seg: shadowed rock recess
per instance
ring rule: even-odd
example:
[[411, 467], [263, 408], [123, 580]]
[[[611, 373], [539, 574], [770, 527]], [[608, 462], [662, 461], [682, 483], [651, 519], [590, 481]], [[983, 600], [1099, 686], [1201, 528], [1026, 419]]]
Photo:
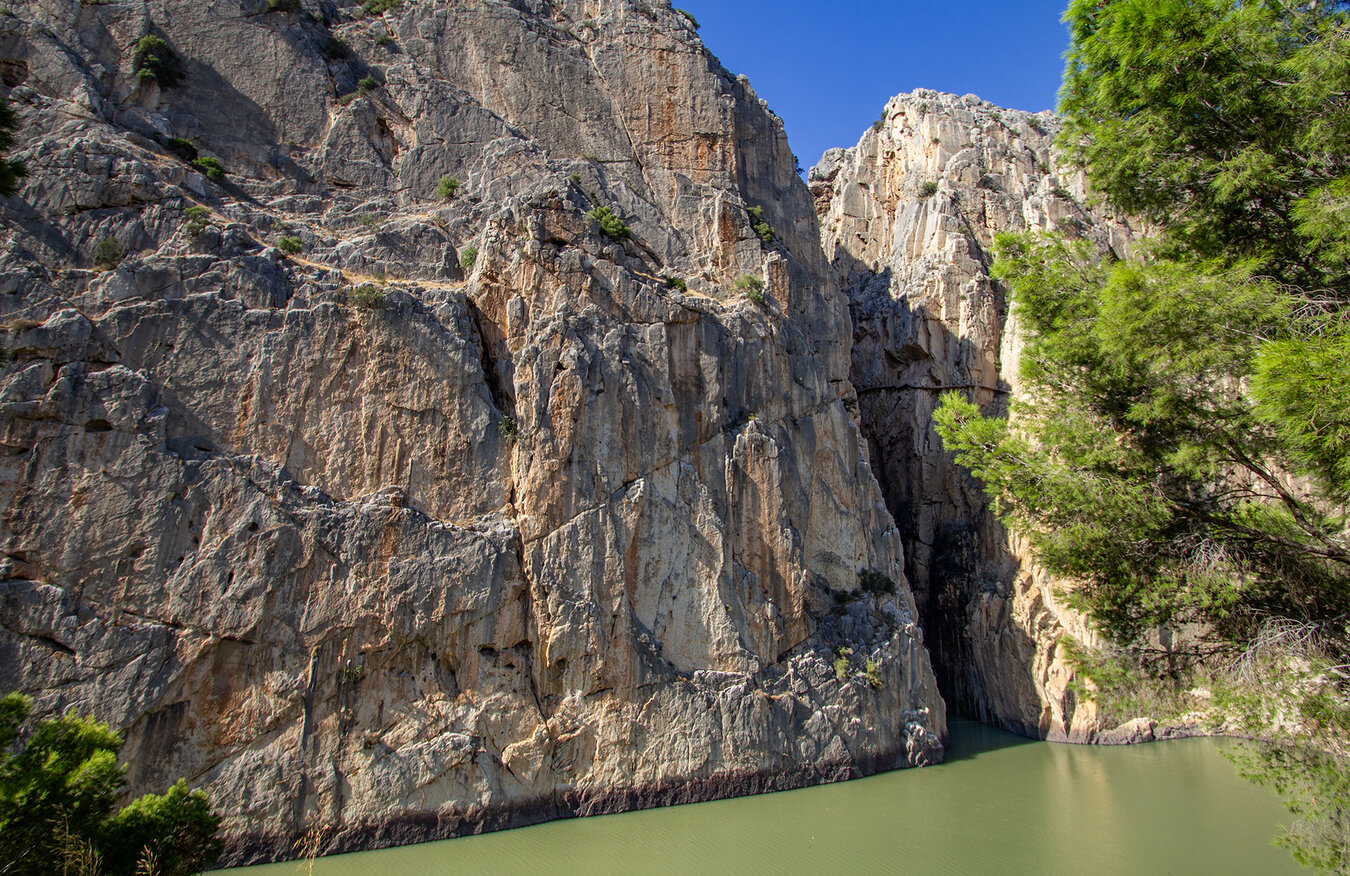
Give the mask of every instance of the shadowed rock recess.
[[[33, 693], [40, 715], [91, 711], [124, 732], [132, 793], [161, 788], [178, 775], [207, 790], [226, 818], [229, 864], [283, 857], [308, 825], [327, 825], [324, 852], [432, 838], [545, 819], [829, 781], [940, 759], [946, 723], [905, 576], [902, 541], [871, 472], [850, 381], [850, 306], [821, 250], [816, 213], [777, 118], [702, 46], [689, 20], [664, 4], [613, 0], [421, 0], [371, 15], [351, 3], [159, 0], [86, 4], [39, 1], [0, 19], [0, 67], [30, 178], [2, 207], [0, 331], [0, 687]], [[162, 37], [181, 62], [182, 82], [133, 70], [134, 47], [145, 36]], [[872, 384], [893, 378], [864, 371], [864, 419], [884, 397]], [[630, 229], [607, 235], [589, 213], [606, 206]], [[763, 282], [762, 296], [733, 287], [746, 274]]]
[[944, 389], [961, 390], [991, 415], [1006, 415], [1015, 392], [1019, 345], [1004, 286], [990, 278], [994, 234], [1005, 231], [1052, 231], [1090, 239], [1102, 250], [1125, 254], [1137, 234], [1126, 221], [1087, 207], [1082, 174], [1065, 169], [1051, 147], [1059, 124], [1055, 116], [1002, 109], [972, 96], [961, 97], [922, 90], [892, 98], [880, 119], [854, 148], [829, 150], [809, 175], [827, 250], [850, 302], [854, 328], [851, 375], [874, 470], [905, 541], [905, 575], [913, 588], [941, 690], [951, 709], [1035, 737], [1079, 741], [1124, 741], [1100, 728], [1092, 702], [1079, 702], [1059, 642], [1065, 632], [1090, 645], [1099, 643], [1083, 617], [1060, 603], [1054, 582], [1032, 563], [1026, 546], [1001, 527], [975, 481], [944, 451], [931, 419]]

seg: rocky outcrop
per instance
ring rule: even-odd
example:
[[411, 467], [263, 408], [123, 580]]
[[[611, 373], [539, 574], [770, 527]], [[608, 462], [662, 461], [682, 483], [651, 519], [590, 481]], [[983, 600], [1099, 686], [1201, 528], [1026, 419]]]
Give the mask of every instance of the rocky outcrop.
[[977, 484], [944, 451], [930, 419], [944, 389], [964, 391], [989, 414], [1006, 414], [1016, 387], [1018, 336], [1003, 286], [989, 277], [994, 235], [1002, 231], [1047, 230], [1092, 238], [1102, 248], [1125, 253], [1135, 233], [1126, 222], [1087, 207], [1083, 177], [1062, 167], [1052, 146], [1056, 117], [1001, 109], [976, 98], [920, 91], [891, 99], [880, 119], [853, 149], [829, 151], [810, 175], [825, 246], [850, 300], [854, 328], [852, 376], [873, 468], [905, 540], [906, 575], [915, 592], [940, 686], [953, 709], [1032, 736], [1087, 741], [1098, 731], [1094, 707], [1073, 694], [1072, 671], [1057, 645], [1065, 631], [1090, 644], [1096, 639], [1082, 618], [1060, 603], [1058, 585], [1031, 564], [1028, 551], [1000, 527]]
[[[283, 855], [306, 825], [328, 825], [327, 851], [448, 835], [538, 819], [826, 781], [941, 758], [944, 718], [903, 571], [904, 548], [872, 474], [851, 398], [849, 312], [819, 245], [817, 219], [780, 125], [744, 81], [727, 74], [669, 4], [603, 0], [454, 0], [353, 4], [153, 1], [144, 3], [31, 3], [0, 19], [0, 71], [20, 120], [27, 185], [4, 205], [0, 289], [4, 358], [0, 379], [0, 687], [34, 693], [40, 713], [94, 712], [124, 732], [132, 792], [161, 788], [178, 775], [207, 790], [225, 815], [233, 863]], [[182, 61], [176, 86], [132, 69], [135, 44], [160, 36]], [[627, 225], [607, 235], [592, 214], [604, 206]], [[733, 285], [747, 275], [764, 285], [753, 301]], [[213, 180], [192, 153], [218, 160], [226, 177]], [[753, 229], [749, 208], [761, 208], [772, 242]]]

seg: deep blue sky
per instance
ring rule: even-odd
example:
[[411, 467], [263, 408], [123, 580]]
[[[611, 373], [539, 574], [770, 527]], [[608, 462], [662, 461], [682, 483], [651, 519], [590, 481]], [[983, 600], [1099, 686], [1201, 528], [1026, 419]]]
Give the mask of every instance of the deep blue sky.
[[1054, 109], [1068, 38], [1060, 17], [1069, 0], [970, 0], [962, 3], [906, 0], [673, 0], [673, 5], [689, 10], [700, 21], [702, 39], [731, 72], [748, 76], [757, 93], [784, 119], [789, 138], [804, 168], [809, 168], [828, 147], [854, 145], [892, 95], [922, 87], [959, 94], [972, 93], [1006, 107], [1031, 111]]

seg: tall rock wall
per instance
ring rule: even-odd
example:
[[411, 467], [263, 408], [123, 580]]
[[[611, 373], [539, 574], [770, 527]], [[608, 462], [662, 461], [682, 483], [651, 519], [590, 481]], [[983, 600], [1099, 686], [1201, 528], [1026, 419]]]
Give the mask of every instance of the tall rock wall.
[[1103, 248], [1125, 253], [1134, 237], [1128, 223], [1088, 208], [1081, 174], [1064, 169], [1052, 148], [1056, 117], [1002, 109], [981, 100], [923, 90], [895, 97], [855, 148], [830, 150], [809, 174], [826, 248], [850, 302], [854, 326], [852, 376], [872, 464], [905, 541], [905, 573], [914, 589], [942, 691], [951, 708], [1035, 737], [1093, 740], [1098, 730], [1093, 704], [1079, 702], [1071, 686], [1072, 673], [1057, 645], [1064, 632], [1091, 643], [1094, 637], [1082, 618], [1059, 603], [1055, 583], [1034, 567], [1026, 550], [995, 520], [979, 487], [944, 450], [932, 424], [932, 413], [947, 388], [965, 392], [989, 414], [1006, 414], [1016, 387], [1018, 336], [1004, 287], [989, 277], [995, 233], [1045, 229], [1089, 238]]
[[[91, 3], [39, 0], [0, 20], [0, 77], [22, 124], [17, 152], [31, 172], [20, 194], [4, 202], [0, 250], [0, 687], [34, 694], [40, 715], [91, 711], [125, 733], [131, 791], [155, 790], [184, 775], [224, 812], [232, 862], [280, 856], [307, 825], [329, 825], [327, 851], [379, 845], [546, 818], [824, 781], [941, 758], [944, 716], [904, 575], [905, 549], [874, 478], [852, 403], [849, 305], [820, 249], [817, 219], [780, 124], [744, 81], [726, 72], [669, 4], [605, 0], [412, 0], [382, 14], [302, 0], [302, 12], [270, 11], [262, 0]], [[170, 88], [133, 70], [133, 46], [147, 34], [162, 37], [182, 60], [183, 82]], [[632, 229], [615, 240], [588, 213], [603, 205]], [[182, 140], [226, 169], [225, 180], [208, 179]], [[754, 233], [747, 209], [758, 206], [777, 236], [769, 245]], [[765, 283], [762, 305], [732, 288], [746, 274]], [[449, 200], [437, 193], [444, 176], [461, 182]]]

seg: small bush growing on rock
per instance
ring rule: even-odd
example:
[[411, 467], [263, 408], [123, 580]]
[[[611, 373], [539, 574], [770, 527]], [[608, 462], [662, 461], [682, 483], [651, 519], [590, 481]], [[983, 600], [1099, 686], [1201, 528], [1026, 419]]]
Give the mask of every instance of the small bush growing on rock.
[[452, 200], [455, 196], [460, 186], [459, 180], [456, 177], [449, 175], [441, 177], [438, 183], [437, 190], [438, 196], [445, 200]]
[[184, 138], [175, 136], [168, 139], [166, 147], [169, 152], [174, 155], [185, 161], [191, 162], [198, 157], [198, 151], [195, 145], [190, 141]]
[[190, 236], [197, 237], [204, 232], [209, 222], [209, 212], [207, 208], [195, 205], [184, 208], [184, 229]]
[[750, 216], [752, 228], [765, 244], [773, 242], [776, 236], [774, 230], [764, 219], [763, 212], [763, 208], [759, 206], [747, 208], [747, 212]]
[[295, 13], [301, 11], [301, 3], [297, 0], [267, 0], [267, 12], [288, 12]]
[[631, 231], [608, 206], [599, 206], [587, 214], [599, 223], [601, 231], [609, 238], [618, 241], [631, 237]]
[[473, 246], [468, 246], [463, 249], [460, 254], [459, 264], [462, 270], [467, 273], [474, 267], [478, 253], [477, 247]]
[[514, 443], [517, 437], [518, 427], [516, 420], [509, 415], [504, 415], [499, 421], [497, 426], [500, 436], [508, 443]]
[[104, 237], [94, 246], [92, 254], [93, 263], [105, 269], [112, 269], [121, 263], [125, 256], [124, 249], [116, 239], [111, 237]]
[[139, 79], [156, 82], [164, 88], [172, 87], [180, 82], [184, 75], [181, 61], [171, 47], [159, 36], [147, 35], [139, 40], [135, 46], [132, 65], [136, 75]]
[[919, 193], [920, 197], [926, 199], [931, 197], [937, 193], [940, 185], [935, 181], [927, 181], [920, 186]]
[[684, 279], [671, 275], [666, 275], [662, 278], [668, 288], [676, 288], [682, 291], [687, 291], [687, 283]]
[[696, 31], [700, 28], [700, 24], [694, 15], [688, 11], [683, 9], [676, 9], [675, 11], [686, 19]]
[[881, 677], [879, 663], [875, 660], [869, 659], [865, 662], [864, 671], [866, 679], [871, 687], [878, 689], [882, 687], [883, 681]]
[[193, 166], [199, 170], [210, 179], [214, 181], [219, 181], [224, 179], [225, 175], [224, 167], [218, 159], [209, 156], [195, 159], [191, 162]]
[[393, 35], [387, 31], [377, 36], [374, 41], [376, 45], [383, 48], [387, 48], [395, 44], [395, 39]]
[[897, 585], [888, 575], [872, 570], [861, 570], [858, 575], [859, 585], [863, 591], [879, 595], [897, 592]]
[[572, 173], [569, 177], [569, 181], [574, 185], [580, 185], [581, 179], [578, 173]]
[[834, 672], [837, 680], [843, 682], [848, 678], [850, 666], [848, 657], [836, 657], [833, 663]]
[[634, 5], [637, 12], [650, 19], [655, 20], [656, 14], [654, 10], [650, 4], [645, 2], [639, 2]]
[[303, 243], [298, 236], [283, 235], [278, 239], [277, 246], [278, 250], [288, 255], [297, 255], [302, 252], [304, 248]]
[[357, 94], [364, 95], [376, 90], [379, 88], [379, 83], [372, 77], [367, 76], [358, 81]]
[[351, 53], [350, 45], [344, 40], [338, 37], [333, 36], [329, 36], [326, 40], [323, 46], [323, 53], [329, 60], [340, 60], [349, 57]]
[[756, 305], [763, 306], [766, 301], [764, 293], [764, 284], [762, 280], [754, 275], [746, 274], [736, 280], [733, 284], [733, 290], [739, 292]]
[[403, 0], [364, 0], [361, 7], [363, 12], [369, 16], [375, 16], [384, 14], [385, 12], [398, 9], [402, 4]]
[[384, 299], [382, 290], [373, 283], [365, 283], [354, 287], [352, 291], [352, 300], [359, 307], [366, 309], [378, 309], [383, 305]]

